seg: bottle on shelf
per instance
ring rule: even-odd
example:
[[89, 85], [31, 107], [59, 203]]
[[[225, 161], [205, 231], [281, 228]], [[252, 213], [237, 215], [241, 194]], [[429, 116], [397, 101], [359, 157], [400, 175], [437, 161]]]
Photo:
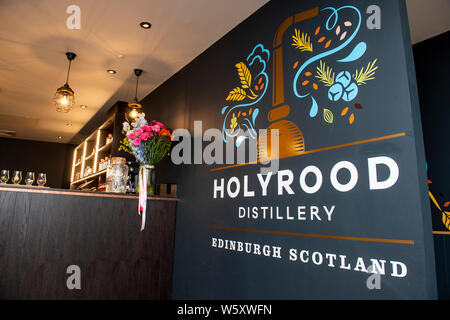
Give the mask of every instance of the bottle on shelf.
[[108, 133], [106, 140], [106, 144], [107, 144], [111, 143], [113, 139], [113, 135], [110, 133]]
[[85, 169], [84, 176], [88, 176], [92, 174], [93, 172], [91, 167], [89, 166], [88, 165]]

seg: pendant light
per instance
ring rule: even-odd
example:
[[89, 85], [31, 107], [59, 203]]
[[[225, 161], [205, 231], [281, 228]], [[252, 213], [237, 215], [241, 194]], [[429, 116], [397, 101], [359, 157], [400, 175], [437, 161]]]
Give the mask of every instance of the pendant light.
[[57, 112], [62, 112], [66, 113], [69, 112], [74, 103], [74, 91], [69, 87], [68, 82], [70, 71], [71, 64], [72, 60], [76, 58], [76, 54], [71, 52], [66, 52], [66, 55], [69, 61], [68, 71], [67, 74], [66, 83], [62, 87], [58, 88], [54, 96], [53, 101], [55, 105]]
[[143, 70], [139, 69], [134, 69], [134, 72], [136, 76], [136, 84], [135, 95], [134, 99], [130, 102], [128, 104], [125, 115], [127, 121], [129, 122], [133, 122], [137, 116], [139, 111], [137, 110], [142, 108], [142, 106], [139, 102], [137, 97], [138, 85], [139, 76], [143, 73]]

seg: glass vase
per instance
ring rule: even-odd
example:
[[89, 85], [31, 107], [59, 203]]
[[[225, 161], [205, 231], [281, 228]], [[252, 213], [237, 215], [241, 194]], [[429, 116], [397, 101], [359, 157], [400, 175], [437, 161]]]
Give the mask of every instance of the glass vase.
[[146, 172], [147, 184], [147, 195], [155, 195], [156, 184], [155, 173], [155, 167], [152, 165], [140, 165], [139, 175], [142, 175], [144, 171]]

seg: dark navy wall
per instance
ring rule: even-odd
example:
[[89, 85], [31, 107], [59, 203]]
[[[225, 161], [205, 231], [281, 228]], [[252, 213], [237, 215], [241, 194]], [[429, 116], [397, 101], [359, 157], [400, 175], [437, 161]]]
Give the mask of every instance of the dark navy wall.
[[[450, 117], [450, 95], [448, 91], [450, 84], [449, 76], [450, 70], [450, 61], [449, 57], [450, 47], [450, 31], [417, 44], [413, 46], [422, 121], [426, 156], [428, 167], [428, 177], [430, 181], [429, 187], [442, 211], [447, 212], [450, 218], [450, 207], [448, 203], [450, 199], [450, 132], [448, 128]], [[431, 211], [434, 232], [443, 232], [443, 234], [435, 234], [434, 238], [436, 262], [437, 280], [440, 299], [450, 299], [450, 231], [443, 223], [443, 213], [431, 202]]]
[[[284, 81], [284, 102], [290, 109], [287, 119], [301, 130], [306, 153], [291, 154], [280, 159], [280, 170], [292, 170], [294, 195], [278, 195], [275, 173], [266, 196], [261, 195], [256, 175], [261, 167], [251, 165], [221, 170], [220, 165], [193, 165], [175, 166], [169, 163], [162, 164], [159, 174], [169, 181], [178, 183], [180, 201], [177, 207], [177, 218], [173, 297], [177, 299], [353, 299], [436, 299], [435, 268], [423, 146], [413, 62], [404, 1], [316, 1], [285, 1], [270, 2], [226, 35], [142, 101], [149, 120], [156, 119], [173, 128], [187, 128], [193, 131], [193, 120], [202, 120], [203, 129], [229, 127], [231, 122], [221, 111], [226, 106], [242, 113], [259, 112], [253, 123], [256, 129], [267, 128], [270, 124], [267, 114], [277, 106], [280, 79]], [[368, 273], [328, 266], [328, 262], [318, 265], [291, 261], [289, 252], [291, 248], [347, 256], [354, 268], [358, 256], [367, 262], [373, 259], [404, 262], [408, 267], [408, 276], [400, 278], [391, 277], [391, 269], [381, 279], [381, 289], [367, 289]], [[283, 210], [301, 207], [337, 205], [332, 222], [239, 219], [238, 207], [277, 206]], [[347, 6], [355, 6], [361, 17], [361, 24], [352, 44], [331, 57], [323, 56], [323, 60], [335, 73], [333, 90], [316, 78], [319, 59], [305, 68], [296, 83], [296, 74], [315, 54], [336, 48], [350, 37], [359, 22], [354, 9], [340, 11], [337, 24], [326, 31], [326, 18], [334, 19], [330, 7]], [[369, 190], [367, 158], [387, 155], [398, 163], [400, 172], [398, 182], [388, 190]], [[260, 49], [258, 69], [252, 69], [254, 94], [240, 101], [226, 101], [230, 90], [241, 85], [235, 66], [241, 61], [250, 66], [252, 54], [259, 44], [270, 52], [269, 57]], [[338, 192], [330, 186], [330, 170], [338, 161], [350, 161], [358, 168], [359, 180], [354, 189], [345, 193]], [[214, 238], [282, 247], [283, 252], [281, 259], [222, 249], [214, 246]], [[256, 196], [217, 199], [213, 198], [214, 180], [238, 178], [242, 185], [245, 176], [249, 177], [249, 190], [256, 190]], [[300, 172], [310, 164], [322, 169], [324, 179], [322, 188], [312, 196], [303, 192], [298, 184]], [[287, 17], [300, 18], [297, 14], [318, 7], [316, 18], [285, 27], [285, 35], [281, 40], [284, 75], [276, 74], [275, 61], [280, 58], [279, 46], [273, 38]], [[381, 30], [369, 30], [366, 26], [367, 8], [374, 3], [381, 8]], [[313, 53], [301, 51], [292, 45], [295, 29], [308, 34], [315, 48]], [[354, 96], [355, 71], [367, 68], [370, 64], [378, 66], [373, 78], [357, 85], [358, 93]], [[363, 42], [367, 48], [360, 57], [349, 57], [358, 55], [357, 44]], [[343, 70], [352, 74], [349, 83], [344, 79], [348, 75], [337, 77]], [[352, 145], [319, 152], [320, 149], [348, 144]], [[380, 179], [387, 176], [387, 170], [380, 170]], [[344, 174], [338, 178], [348, 182], [348, 175]], [[307, 95], [295, 95], [294, 88]], [[266, 89], [261, 89], [261, 77]], [[326, 110], [333, 114], [332, 120]]]

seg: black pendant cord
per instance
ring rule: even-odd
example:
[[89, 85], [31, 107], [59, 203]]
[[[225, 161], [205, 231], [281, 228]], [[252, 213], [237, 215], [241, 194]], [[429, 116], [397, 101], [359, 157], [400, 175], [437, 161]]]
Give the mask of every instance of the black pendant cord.
[[69, 61], [69, 65], [66, 79], [66, 84], [68, 87], [68, 81], [71, 68], [71, 63], [73, 59], [77, 56], [75, 53], [71, 52], [66, 52], [66, 55]]
[[136, 76], [136, 83], [135, 96], [135, 100], [137, 104], [138, 102], [137, 96], [138, 88], [139, 77], [142, 73], [144, 71], [141, 69], [134, 69], [134, 72]]
[[72, 60], [69, 60], [69, 64], [66, 80], [66, 85], [68, 85], [68, 81], [71, 67], [71, 64]]
[[137, 97], [138, 85], [139, 76], [137, 76], [136, 84], [135, 95], [135, 100], [138, 101]]

